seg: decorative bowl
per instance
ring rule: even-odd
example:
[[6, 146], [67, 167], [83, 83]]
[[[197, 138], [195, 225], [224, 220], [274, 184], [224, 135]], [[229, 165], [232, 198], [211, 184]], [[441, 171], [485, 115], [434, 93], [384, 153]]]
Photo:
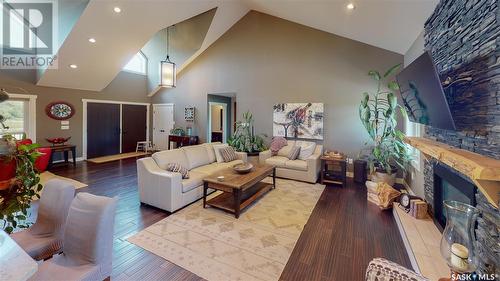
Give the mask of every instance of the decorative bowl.
[[244, 163], [242, 164], [237, 164], [233, 166], [234, 171], [236, 171], [238, 173], [243, 174], [248, 173], [253, 169], [253, 165], [250, 163]]
[[63, 137], [58, 137], [54, 138], [46, 138], [46, 140], [50, 143], [54, 145], [60, 145], [65, 143], [70, 139], [72, 138], [70, 137], [65, 138]]
[[225, 178], [224, 176], [218, 176], [217, 179], [219, 182], [223, 182]]

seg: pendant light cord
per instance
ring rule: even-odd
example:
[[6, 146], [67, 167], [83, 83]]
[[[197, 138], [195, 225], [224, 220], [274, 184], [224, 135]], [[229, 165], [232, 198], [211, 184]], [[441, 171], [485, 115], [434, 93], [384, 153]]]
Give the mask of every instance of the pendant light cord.
[[169, 57], [169, 28], [171, 27], [167, 27], [167, 39], [166, 37], [167, 41], [167, 60]]

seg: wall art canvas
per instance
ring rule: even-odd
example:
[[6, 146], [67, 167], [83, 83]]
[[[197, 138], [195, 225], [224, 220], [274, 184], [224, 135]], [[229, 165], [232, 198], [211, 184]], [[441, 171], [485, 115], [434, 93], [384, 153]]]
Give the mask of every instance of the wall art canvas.
[[324, 108], [324, 103], [281, 103], [273, 105], [273, 136], [279, 136], [291, 138], [314, 139], [323, 140], [323, 130]]

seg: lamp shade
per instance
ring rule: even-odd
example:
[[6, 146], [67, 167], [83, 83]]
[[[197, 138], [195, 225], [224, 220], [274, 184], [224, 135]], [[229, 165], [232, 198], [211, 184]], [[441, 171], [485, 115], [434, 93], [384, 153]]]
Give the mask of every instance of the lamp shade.
[[164, 87], [171, 88], [176, 87], [176, 64], [170, 61], [169, 56], [167, 56], [166, 60], [161, 61], [160, 64], [160, 87]]

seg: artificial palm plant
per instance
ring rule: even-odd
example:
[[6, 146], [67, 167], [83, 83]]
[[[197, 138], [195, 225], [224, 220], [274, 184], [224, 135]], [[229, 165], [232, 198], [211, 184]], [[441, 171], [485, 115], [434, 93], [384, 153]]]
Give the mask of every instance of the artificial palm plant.
[[397, 104], [396, 91], [399, 90], [399, 84], [392, 78], [399, 69], [400, 63], [387, 70], [383, 76], [377, 71], [371, 70], [368, 74], [376, 81], [377, 85], [376, 92], [372, 93], [364, 92], [359, 109], [359, 116], [373, 143], [369, 159], [370, 171], [386, 172], [388, 174], [393, 174], [397, 168], [406, 171], [407, 163], [412, 159], [407, 146], [404, 140], [405, 134], [397, 129], [397, 115], [399, 111], [404, 116], [406, 116], [406, 112], [404, 108]]

